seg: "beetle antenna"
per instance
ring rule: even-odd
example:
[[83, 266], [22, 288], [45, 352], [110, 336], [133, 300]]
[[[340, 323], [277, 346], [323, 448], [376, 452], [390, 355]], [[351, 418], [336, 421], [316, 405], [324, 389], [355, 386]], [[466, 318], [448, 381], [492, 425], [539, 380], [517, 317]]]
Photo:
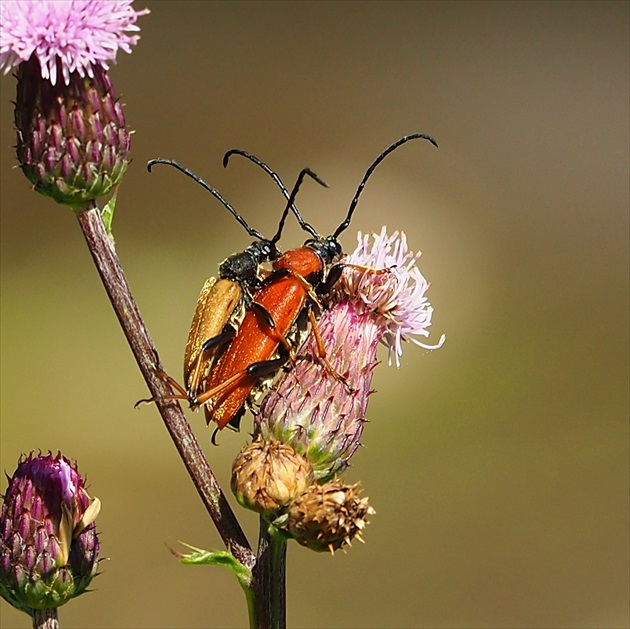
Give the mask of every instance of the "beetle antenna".
[[[258, 166], [274, 180], [288, 201], [290, 198], [290, 194], [288, 190], [277, 173], [271, 169], [268, 165], [259, 158], [241, 149], [231, 149], [225, 153], [223, 160], [223, 166], [227, 167], [230, 157], [235, 154], [242, 156], [251, 161]], [[278, 230], [271, 242], [275, 243], [278, 241], [283, 230], [286, 219], [290, 210], [292, 211], [302, 229], [309, 232], [314, 237], [318, 236], [315, 231], [302, 217], [294, 202], [286, 207], [280, 220]], [[319, 182], [327, 186], [321, 179]]]
[[241, 149], [231, 149], [224, 154], [223, 161], [223, 166], [226, 168], [232, 155], [241, 155], [258, 166], [264, 171], [275, 181], [287, 200], [289, 199], [290, 193], [282, 181], [278, 174], [259, 158]]
[[213, 195], [234, 217], [243, 227], [252, 238], [264, 240], [261, 234], [256, 230], [248, 225], [244, 218], [228, 203], [216, 189], [211, 186], [192, 171], [173, 160], [162, 158], [157, 158], [150, 160], [147, 164], [147, 169], [150, 173], [154, 164], [161, 164], [170, 165], [192, 179]]
[[[303, 181], [307, 175], [314, 179], [318, 183], [324, 187], [328, 187], [328, 184], [309, 168], [303, 168], [300, 172], [289, 198], [283, 216], [284, 217], [288, 211], [289, 208], [293, 207], [295, 198]], [[307, 222], [302, 219], [299, 224], [315, 238], [319, 237], [317, 233]], [[276, 243], [280, 236], [281, 231], [280, 229], [273, 238], [271, 242]]]
[[367, 170], [357, 189], [354, 197], [350, 205], [346, 218], [339, 226], [334, 233], [332, 237], [337, 238], [349, 225], [360, 196], [367, 181], [379, 164], [391, 153], [399, 147], [409, 141], [416, 139], [425, 139], [435, 146], [438, 146], [437, 142], [430, 136], [422, 133], [417, 133], [402, 137], [391, 145], [377, 157]]

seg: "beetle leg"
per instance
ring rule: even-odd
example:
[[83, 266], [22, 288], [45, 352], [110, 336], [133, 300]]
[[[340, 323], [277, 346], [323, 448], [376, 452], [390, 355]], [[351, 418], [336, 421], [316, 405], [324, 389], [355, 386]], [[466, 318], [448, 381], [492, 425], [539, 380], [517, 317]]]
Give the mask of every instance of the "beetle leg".
[[335, 264], [330, 268], [326, 277], [325, 281], [320, 284], [317, 290], [319, 294], [326, 295], [331, 292], [333, 287], [342, 275], [344, 264]]
[[207, 390], [198, 395], [194, 401], [194, 406], [197, 407], [207, 402], [224, 391], [238, 385], [241, 380], [247, 378], [258, 379], [272, 374], [286, 362], [288, 356], [282, 353], [278, 358], [255, 362], [249, 365], [244, 369], [234, 374], [218, 385]]
[[138, 408], [142, 404], [148, 404], [163, 400], [188, 400], [189, 397], [186, 391], [181, 385], [165, 372], [160, 369], [156, 369], [156, 375], [179, 393], [160, 397], [153, 397], [139, 400], [134, 404], [134, 408]]
[[189, 370], [186, 379], [186, 384], [191, 396], [195, 396], [200, 387], [206, 371], [208, 364], [219, 348], [234, 338], [236, 334], [236, 329], [228, 323], [222, 333], [205, 341]]
[[325, 281], [318, 287], [317, 292], [323, 295], [330, 293], [332, 289], [341, 276], [345, 268], [353, 269], [362, 272], [367, 272], [378, 275], [390, 272], [391, 269], [396, 267], [389, 267], [381, 269], [372, 269], [374, 268], [348, 263], [341, 262], [331, 266]]
[[250, 364], [244, 371], [249, 375], [257, 379], [272, 375], [290, 359], [289, 355], [280, 351], [280, 355], [276, 358], [261, 361]]
[[[295, 358], [293, 349], [286, 337], [278, 332], [274, 319], [267, 309], [262, 305], [255, 301], [251, 303], [251, 308], [255, 310], [262, 318], [264, 322], [270, 330], [277, 341], [281, 344], [288, 354], [288, 358], [292, 364], [295, 364]], [[261, 362], [267, 362], [266, 360]]]
[[[242, 406], [224, 427], [227, 427], [237, 433], [240, 429], [240, 422], [245, 412], [245, 406]], [[207, 426], [213, 421], [212, 409], [205, 405], [204, 410]], [[213, 432], [211, 439], [212, 444], [216, 446], [216, 436], [222, 428], [217, 427]]]
[[344, 386], [349, 394], [355, 392], [348, 382], [346, 378], [339, 373], [330, 362], [327, 357], [325, 348], [315, 316], [309, 307], [308, 312], [309, 319], [316, 343], [318, 351], [318, 358], [324, 367], [330, 374], [333, 377]]
[[349, 263], [339, 263], [337, 266], [344, 268], [349, 268], [363, 272], [368, 272], [375, 275], [378, 275], [390, 272], [394, 268], [396, 268], [396, 265], [380, 269], [373, 269], [375, 268]]

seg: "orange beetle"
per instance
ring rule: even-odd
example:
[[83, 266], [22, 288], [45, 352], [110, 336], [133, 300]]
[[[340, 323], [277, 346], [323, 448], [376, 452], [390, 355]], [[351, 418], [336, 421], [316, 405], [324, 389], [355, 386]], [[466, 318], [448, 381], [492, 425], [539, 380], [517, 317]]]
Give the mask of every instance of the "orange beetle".
[[[147, 165], [149, 172], [156, 163], [170, 165], [194, 180], [212, 194], [237, 220], [252, 237], [257, 239], [245, 251], [231, 255], [219, 265], [219, 278], [211, 277], [204, 283], [195, 310], [186, 346], [184, 360], [184, 386], [180, 386], [177, 382], [165, 373], [160, 373], [181, 394], [173, 397], [188, 399], [192, 407], [196, 406], [196, 396], [208, 387], [205, 381], [210, 366], [215, 358], [234, 336], [245, 311], [252, 303], [252, 292], [261, 287], [263, 278], [269, 273], [260, 267], [264, 262], [277, 259], [280, 255], [276, 245], [281, 235], [289, 210], [299, 213], [292, 200], [288, 203], [281, 217], [276, 234], [268, 241], [259, 232], [249, 226], [243, 217], [235, 211], [219, 192], [191, 171], [173, 160], [158, 158], [149, 161]], [[291, 196], [275, 173], [271, 173], [288, 200]], [[262, 167], [269, 171], [268, 167], [261, 163]]]

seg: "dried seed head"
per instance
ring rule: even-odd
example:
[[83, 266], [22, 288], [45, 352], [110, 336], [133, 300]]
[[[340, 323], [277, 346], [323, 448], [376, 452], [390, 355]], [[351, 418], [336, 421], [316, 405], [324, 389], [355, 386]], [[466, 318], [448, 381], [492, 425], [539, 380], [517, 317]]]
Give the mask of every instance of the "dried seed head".
[[257, 440], [243, 448], [233, 464], [231, 487], [240, 504], [261, 514], [269, 515], [289, 505], [296, 497], [300, 496], [314, 480], [312, 465], [303, 457], [295, 453], [292, 447], [274, 440], [268, 441]]
[[334, 480], [323, 485], [314, 484], [290, 506], [287, 527], [292, 536], [302, 545], [316, 551], [328, 551], [332, 553], [355, 539], [363, 542], [361, 532], [367, 523], [367, 516], [374, 514], [374, 510], [368, 503], [368, 499], [360, 497], [361, 490], [359, 484], [345, 485], [338, 480]]

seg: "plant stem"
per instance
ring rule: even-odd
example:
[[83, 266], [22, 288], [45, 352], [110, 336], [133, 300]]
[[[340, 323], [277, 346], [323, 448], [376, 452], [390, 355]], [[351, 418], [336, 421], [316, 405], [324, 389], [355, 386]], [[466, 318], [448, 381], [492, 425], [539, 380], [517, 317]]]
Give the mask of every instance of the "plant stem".
[[168, 431], [195, 486], [226, 546], [241, 563], [251, 569], [255, 562], [254, 554], [209, 465], [178, 403], [174, 400], [164, 400], [173, 393], [156, 372], [160, 367], [156, 349], [147, 331], [124, 275], [112, 239], [107, 233], [99, 211], [95, 203], [91, 201], [77, 216], [88, 246], [110, 300], [139, 367]]
[[50, 608], [46, 609], [34, 609], [32, 617], [33, 621], [33, 629], [59, 629], [58, 613], [57, 608]]
[[[250, 625], [259, 629], [286, 629], [286, 554], [287, 540], [278, 530], [267, 522], [264, 518], [260, 516], [260, 523], [258, 555], [254, 571], [254, 586], [256, 590], [257, 620], [256, 625]], [[261, 619], [266, 619], [262, 623]]]

